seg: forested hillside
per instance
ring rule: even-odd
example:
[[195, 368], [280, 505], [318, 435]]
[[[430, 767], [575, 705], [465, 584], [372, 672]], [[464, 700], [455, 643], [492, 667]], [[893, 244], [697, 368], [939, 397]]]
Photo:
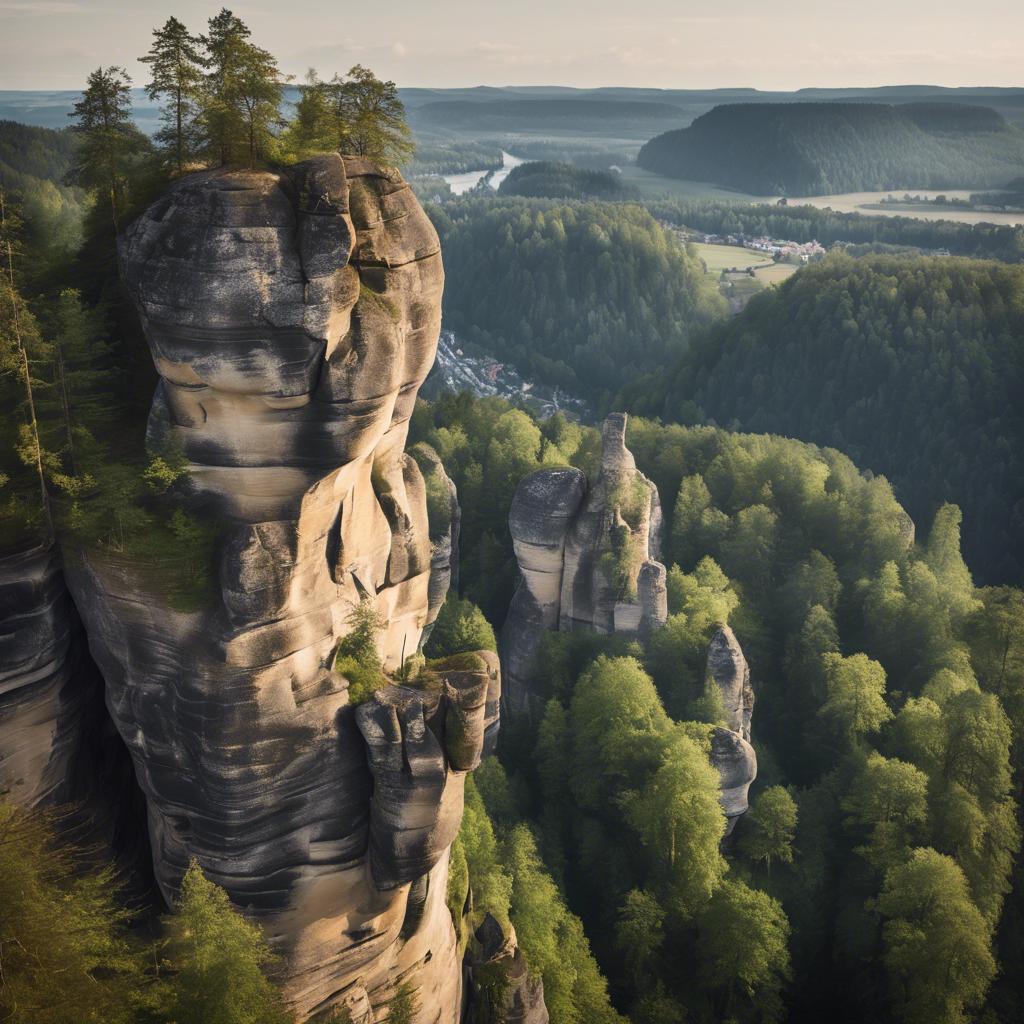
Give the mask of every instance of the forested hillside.
[[717, 107], [686, 127], [650, 139], [636, 158], [642, 167], [672, 177], [707, 181], [759, 195], [810, 195], [907, 188], [1002, 187], [1016, 176], [1024, 159], [1024, 133], [1008, 125], [994, 110], [940, 103], [905, 104], [798, 103], [792, 104], [733, 104]]
[[1024, 567], [1024, 413], [1019, 396], [1024, 393], [1024, 268], [977, 260], [834, 256], [805, 269], [781, 287], [754, 300], [741, 315], [708, 335], [671, 370], [653, 376], [631, 391], [630, 405], [670, 421], [695, 422], [705, 417], [730, 428], [783, 434], [839, 448], [863, 467], [888, 476], [917, 523], [926, 524], [943, 501], [957, 501], [965, 515], [964, 548], [968, 562], [982, 580], [1017, 582]]
[[499, 194], [538, 198], [621, 200], [635, 197], [635, 190], [624, 184], [619, 174], [605, 170], [589, 170], [567, 163], [551, 161], [537, 161], [522, 164], [512, 169], [499, 188]]
[[638, 206], [593, 203], [565, 205], [553, 202], [473, 199], [428, 209], [444, 248], [447, 279], [444, 301], [445, 323], [465, 341], [476, 343], [499, 359], [515, 363], [527, 376], [537, 376], [604, 407], [624, 382], [645, 371], [653, 371], [683, 352], [694, 329], [724, 314], [725, 306], [714, 281], [707, 278], [699, 261]]
[[[478, 787], [498, 835], [530, 834], [584, 925], [619, 1008], [640, 1024], [669, 1022], [870, 1020], [954, 1024], [989, 1009], [1006, 1021], [1019, 1011], [1020, 876], [1003, 913], [1020, 838], [1017, 803], [1024, 708], [1024, 627], [1019, 590], [975, 588], [959, 553], [960, 510], [945, 505], [913, 536], [886, 480], [863, 474], [845, 455], [787, 439], [633, 421], [628, 439], [639, 466], [658, 486], [668, 519], [669, 620], [645, 642], [584, 634], [550, 634], [538, 662], [538, 685], [548, 698], [542, 714], [504, 726], [500, 760], [478, 770]], [[461, 397], [418, 409], [413, 432], [439, 449], [474, 514], [463, 540], [462, 592], [487, 601], [512, 556], [501, 514], [520, 476], [538, 466], [570, 463], [593, 471], [597, 432], [559, 420], [538, 424], [502, 402]], [[760, 767], [750, 809], [723, 857], [717, 779], [707, 771], [707, 728], [720, 712], [704, 690], [704, 657], [710, 634], [724, 620], [732, 624], [750, 663], [756, 694], [753, 737]]]
[[0, 187], [10, 195], [17, 192], [20, 212], [37, 257], [36, 272], [40, 271], [44, 253], [73, 250], [81, 241], [80, 222], [86, 206], [84, 192], [68, 184], [67, 177], [72, 165], [78, 141], [72, 132], [27, 126], [13, 121], [0, 121]]

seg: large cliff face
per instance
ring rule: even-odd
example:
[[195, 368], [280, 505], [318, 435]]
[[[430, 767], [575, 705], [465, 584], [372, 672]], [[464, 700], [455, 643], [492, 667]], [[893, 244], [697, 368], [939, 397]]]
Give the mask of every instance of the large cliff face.
[[432, 543], [423, 473], [403, 449], [416, 392], [434, 360], [443, 276], [437, 235], [402, 178], [361, 159], [329, 156], [281, 172], [211, 172], [184, 178], [125, 232], [120, 251], [124, 281], [136, 303], [160, 378], [149, 422], [149, 441], [183, 451], [189, 466], [190, 512], [219, 526], [215, 594], [201, 612], [176, 611], [127, 564], [90, 555], [68, 575], [106, 686], [107, 707], [131, 754], [145, 796], [156, 879], [170, 901], [191, 858], [266, 928], [282, 960], [288, 999], [301, 1017], [343, 1001], [359, 1012], [385, 1004], [399, 982], [409, 980], [419, 989], [422, 1021], [454, 1022], [458, 1016], [460, 976], [454, 931], [445, 902], [448, 849], [461, 818], [463, 774], [478, 761], [485, 732], [495, 730], [499, 670], [486, 656], [446, 674], [430, 693], [395, 685], [356, 709], [333, 660], [355, 606], [368, 599], [385, 619], [379, 654], [389, 670], [413, 653], [436, 610], [451, 563]]
[[539, 645], [546, 631], [593, 630], [602, 633], [646, 634], [664, 623], [667, 617], [666, 568], [659, 562], [662, 516], [657, 488], [638, 470], [625, 442], [626, 415], [612, 413], [603, 424], [601, 469], [592, 482], [577, 468], [542, 469], [520, 480], [510, 509], [509, 524], [521, 577], [504, 626], [501, 643], [505, 701], [510, 708], [524, 707], [530, 697], [530, 682]]
[[80, 629], [65, 585], [58, 551], [49, 544], [0, 559], [0, 794], [23, 806], [32, 807], [70, 798], [72, 766], [78, 752], [89, 699], [97, 696], [90, 670], [82, 661]]

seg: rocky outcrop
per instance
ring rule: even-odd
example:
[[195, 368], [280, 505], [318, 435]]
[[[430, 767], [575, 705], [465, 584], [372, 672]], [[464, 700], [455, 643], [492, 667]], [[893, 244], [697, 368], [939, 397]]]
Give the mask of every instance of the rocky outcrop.
[[[657, 487], [637, 470], [632, 454], [625, 446], [626, 414], [610, 414], [603, 423], [601, 464], [597, 479], [591, 483], [566, 535], [558, 622], [562, 632], [588, 628], [602, 633], [640, 633], [663, 623], [668, 611], [661, 612], [653, 593], [645, 593], [642, 601], [638, 586], [641, 570], [650, 563], [653, 567], [644, 574], [644, 586], [654, 590], [659, 573], [652, 565], [658, 564], [664, 594], [664, 568], [656, 561], [660, 556], [662, 516]], [[660, 621], [644, 620], [645, 605], [657, 615], [661, 613]]]
[[751, 683], [749, 666], [732, 629], [727, 625], [722, 625], [715, 633], [709, 645], [706, 669], [706, 683], [716, 686], [721, 695], [728, 729], [740, 735], [748, 742], [751, 737], [751, 724], [754, 702], [754, 693]]
[[156, 880], [171, 901], [191, 857], [264, 927], [281, 959], [287, 998], [300, 1020], [344, 1002], [359, 1016], [378, 1015], [398, 984], [408, 980], [418, 990], [422, 1024], [458, 1019], [460, 978], [455, 935], [445, 903], [448, 848], [461, 814], [462, 780], [496, 727], [499, 682], [494, 666], [441, 675], [437, 693], [387, 687], [357, 709], [349, 699], [349, 683], [333, 666], [353, 608], [369, 600], [385, 621], [378, 650], [388, 671], [414, 652], [439, 605], [452, 557], [439, 558], [432, 539], [454, 528], [429, 528], [425, 476], [405, 450], [409, 416], [437, 345], [443, 275], [437, 235], [400, 175], [361, 159], [333, 155], [280, 172], [207, 172], [182, 179], [126, 231], [119, 244], [123, 276], [140, 316], [160, 378], [148, 426], [150, 444], [184, 453], [190, 514], [219, 528], [210, 600], [198, 611], [177, 610], [130, 562], [91, 554], [68, 573], [106, 688], [106, 702], [145, 793]]
[[423, 631], [420, 644], [421, 649], [427, 642], [434, 622], [449, 590], [458, 588], [458, 546], [461, 522], [461, 511], [454, 482], [448, 476], [440, 459], [432, 447], [422, 442], [410, 451], [422, 473], [426, 487], [429, 536], [431, 547], [430, 580], [428, 591], [428, 622]]
[[529, 684], [538, 647], [545, 632], [558, 630], [566, 537], [586, 492], [587, 479], [580, 470], [571, 468], [542, 469], [525, 477], [518, 484], [510, 510], [509, 525], [521, 578], [513, 597], [501, 636], [503, 699], [509, 709], [522, 709], [529, 700]]
[[88, 700], [95, 697], [90, 670], [81, 662], [78, 619], [65, 586], [58, 550], [48, 544], [0, 559], [0, 795], [28, 808], [69, 799], [72, 765], [79, 752]]
[[754, 696], [748, 663], [730, 626], [723, 625], [716, 631], [709, 645], [706, 672], [706, 685], [716, 687], [720, 693], [725, 716], [725, 724], [712, 731], [711, 761], [721, 775], [721, 802], [727, 821], [726, 837], [732, 834], [738, 819], [748, 810], [748, 791], [757, 774], [756, 754], [750, 742]]
[[521, 577], [503, 630], [501, 647], [505, 702], [511, 710], [528, 703], [537, 650], [545, 632], [583, 630], [644, 636], [667, 620], [666, 570], [658, 560], [663, 517], [656, 487], [638, 469], [625, 443], [626, 415], [612, 413], [603, 424], [601, 469], [595, 479], [589, 482], [581, 471], [571, 468], [543, 469], [524, 478], [518, 485], [510, 511], [509, 524]]
[[532, 974], [518, 945], [514, 928], [510, 925], [507, 935], [492, 914], [486, 914], [470, 941], [466, 956], [467, 975], [469, 979], [466, 1020], [472, 1024], [548, 1024], [549, 1017], [545, 1004], [542, 978]]

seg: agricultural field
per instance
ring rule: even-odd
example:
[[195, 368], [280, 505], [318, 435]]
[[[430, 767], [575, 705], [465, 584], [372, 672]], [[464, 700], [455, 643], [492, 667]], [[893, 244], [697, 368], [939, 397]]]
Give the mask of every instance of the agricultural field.
[[774, 264], [772, 257], [767, 254], [744, 248], [739, 246], [701, 243], [693, 243], [700, 257], [704, 262], [708, 272], [717, 277], [724, 270], [729, 271], [734, 269], [742, 271]]
[[[989, 211], [962, 209], [947, 205], [930, 206], [923, 203], [883, 203], [893, 192], [858, 192], [852, 193], [806, 197], [791, 201], [793, 205], [808, 205], [841, 213], [866, 213], [877, 216], [906, 217], [930, 221], [949, 221], [968, 224], [990, 224], [1016, 226], [1024, 223], [1024, 214], [1019, 212]], [[969, 198], [971, 190], [951, 190], [939, 191], [914, 189], [912, 193], [931, 200], [941, 194], [951, 198]]]

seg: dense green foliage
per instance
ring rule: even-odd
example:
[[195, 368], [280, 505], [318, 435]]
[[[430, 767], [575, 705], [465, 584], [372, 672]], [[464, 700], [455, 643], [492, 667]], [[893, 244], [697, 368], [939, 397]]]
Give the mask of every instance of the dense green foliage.
[[788, 103], [784, 104], [728, 104], [714, 108], [686, 128], [670, 131], [647, 142], [636, 158], [641, 167], [669, 176], [710, 182], [759, 195], [811, 195], [906, 188], [1001, 187], [1017, 175], [1024, 158], [1024, 135], [991, 109], [942, 103], [890, 105], [875, 103]]
[[87, 853], [59, 840], [54, 826], [67, 827], [69, 819], [24, 812], [0, 801], [0, 1015], [12, 1024], [265, 1024], [284, 1024], [287, 1019], [278, 992], [263, 972], [272, 960], [261, 930], [232, 908], [225, 891], [207, 880], [194, 861], [183, 878], [179, 900], [154, 942], [130, 930], [131, 915], [125, 908], [113, 867], [91, 868]]
[[82, 221], [86, 206], [84, 190], [66, 183], [78, 142], [73, 131], [35, 128], [9, 121], [0, 121], [0, 188], [9, 207], [16, 207], [19, 219], [19, 269], [22, 276], [34, 286], [56, 277], [55, 270], [66, 263], [82, 242]]
[[684, 350], [694, 328], [724, 314], [724, 302], [698, 260], [639, 207], [628, 205], [579, 204], [563, 205], [541, 201], [472, 199], [429, 208], [444, 249], [447, 277], [444, 305], [445, 322], [461, 337], [510, 362], [528, 376], [535, 376], [604, 405], [625, 381], [645, 370], [653, 371]]
[[414, 158], [403, 166], [403, 172], [410, 177], [453, 174], [478, 170], [498, 169], [504, 164], [501, 149], [498, 144], [461, 140], [456, 141], [440, 137], [426, 142], [418, 140]]
[[548, 161], [527, 162], [513, 168], [499, 187], [499, 194], [538, 198], [621, 200], [635, 197], [635, 190], [624, 185], [619, 174], [605, 170], [586, 170], [567, 163]]
[[[448, 902], [457, 925], [474, 928], [488, 912], [504, 926], [510, 923], [515, 927], [518, 943], [533, 971], [543, 978], [546, 1004], [552, 1019], [573, 1024], [621, 1024], [622, 1019], [609, 1005], [606, 983], [595, 962], [580, 920], [566, 908], [565, 901], [540, 859], [532, 831], [517, 820], [503, 769], [491, 758], [467, 781], [464, 820], [452, 849], [452, 867], [449, 879]], [[474, 914], [463, 922], [462, 910], [470, 883], [473, 890]]]
[[389, 164], [397, 165], [405, 163], [411, 158], [415, 149], [395, 83], [378, 79], [368, 68], [356, 64], [344, 76], [334, 75], [330, 81], [321, 81], [311, 68], [296, 105], [295, 115], [281, 141], [284, 155], [290, 159], [300, 159], [323, 152], [337, 151], [364, 156]]
[[706, 200], [679, 201], [667, 200], [646, 201], [645, 205], [658, 220], [714, 234], [789, 239], [799, 242], [820, 241], [823, 245], [848, 244], [867, 246], [893, 246], [929, 250], [946, 250], [955, 255], [1000, 259], [1006, 262], [1024, 262], [1024, 227], [928, 220], [902, 216], [885, 216], [860, 213], [842, 213], [805, 205], [776, 206], [718, 202]]
[[833, 256], [752, 302], [740, 316], [708, 335], [670, 371], [663, 371], [635, 389], [634, 408], [688, 423], [706, 417], [735, 428], [784, 434], [840, 448], [865, 468], [890, 476], [913, 519], [925, 525], [944, 500], [956, 501], [964, 510], [966, 559], [982, 580], [1016, 582], [1024, 571], [1024, 521], [1022, 517], [1024, 418], [1018, 396], [1024, 392], [1024, 268], [954, 259], [852, 258]]
[[[924, 543], [914, 544], [907, 517], [884, 479], [861, 474], [845, 455], [780, 438], [732, 434], [706, 427], [662, 427], [633, 418], [628, 439], [640, 468], [657, 483], [671, 526], [668, 624], [643, 644], [614, 637], [552, 634], [545, 643], [536, 684], [547, 699], [534, 718], [503, 723], [501, 754], [508, 780], [491, 767], [481, 785], [495, 820], [530, 823], [546, 863], [582, 922], [617, 1003], [636, 1021], [822, 1019], [834, 1010], [834, 992], [843, 991], [849, 1020], [952, 1021], [981, 1010], [999, 961], [1009, 965], [1021, 927], [1015, 884], [1011, 871], [1020, 840], [1010, 744], [1024, 734], [1024, 629], [1019, 590], [975, 590], [959, 552], [959, 510], [941, 508]], [[723, 823], [706, 751], [707, 725], [719, 715], [703, 688], [708, 637], [723, 620], [732, 623], [752, 666], [757, 697], [754, 732], [760, 768], [751, 806], [723, 860], [717, 849]], [[508, 433], [508, 418], [525, 414], [462, 397], [417, 412], [416, 425], [438, 441], [472, 431], [473, 440], [452, 445], [457, 467], [504, 451], [487, 478], [507, 496], [516, 476], [538, 464], [542, 450], [592, 468], [595, 431], [558, 425], [551, 433], [566, 449], [555, 449], [539, 428]], [[468, 560], [461, 581], [466, 593], [486, 592], [493, 568]], [[1002, 1012], [1020, 1005], [1019, 979], [1010, 971], [991, 996]], [[474, 525], [465, 544], [479, 545]]]
[[497, 652], [497, 644], [493, 629], [479, 608], [469, 601], [458, 597], [456, 593], [450, 593], [441, 608], [424, 650], [428, 658], [443, 658], [460, 653], [484, 650]]

